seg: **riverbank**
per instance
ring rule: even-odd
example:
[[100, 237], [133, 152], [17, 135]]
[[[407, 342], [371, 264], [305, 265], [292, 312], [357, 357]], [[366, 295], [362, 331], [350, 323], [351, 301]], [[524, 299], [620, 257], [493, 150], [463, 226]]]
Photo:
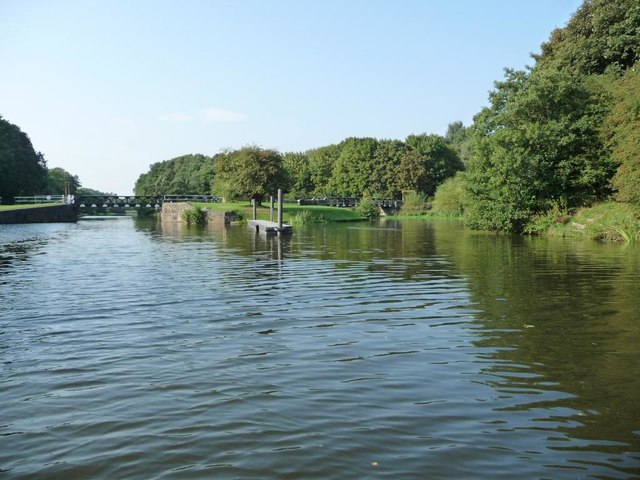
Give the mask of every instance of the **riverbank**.
[[616, 202], [608, 202], [577, 210], [572, 216], [557, 212], [553, 212], [541, 217], [536, 221], [536, 225], [542, 228], [542, 233], [549, 236], [576, 237], [585, 237], [600, 241], [610, 241], [628, 243], [640, 242], [640, 207]]
[[[606, 202], [587, 207], [581, 208], [571, 212], [553, 210], [534, 219], [525, 229], [524, 234], [555, 237], [576, 238], [587, 238], [598, 241], [626, 243], [640, 242], [640, 207], [629, 204], [617, 202]], [[464, 221], [464, 215], [446, 215], [431, 212], [421, 215], [400, 215], [393, 218], [432, 220], [449, 220]]]
[[34, 208], [36, 208], [49, 207], [53, 205], [49, 204], [18, 204], [16, 205], [0, 205], [0, 212], [7, 211], [16, 210], [20, 210]]
[[[283, 208], [283, 221], [290, 224], [313, 223], [336, 222], [362, 221], [366, 219], [351, 209], [347, 208], [334, 207], [311, 205], [305, 206], [293, 204], [285, 204]], [[251, 219], [253, 216], [253, 211], [252, 206], [245, 202], [203, 203], [193, 201], [192, 206], [211, 211], [229, 212], [236, 215], [243, 220]], [[257, 220], [270, 220], [270, 209], [268, 203], [257, 207]]]
[[3, 205], [0, 209], [0, 224], [49, 223], [72, 223], [78, 221], [78, 211], [73, 205], [49, 204], [43, 204], [39, 205]]

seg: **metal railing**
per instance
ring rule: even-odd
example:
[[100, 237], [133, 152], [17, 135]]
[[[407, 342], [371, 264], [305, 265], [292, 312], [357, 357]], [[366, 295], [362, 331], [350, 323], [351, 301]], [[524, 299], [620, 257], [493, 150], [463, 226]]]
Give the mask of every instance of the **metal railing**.
[[151, 207], [158, 208], [164, 203], [191, 202], [197, 202], [210, 203], [223, 201], [220, 197], [208, 195], [137, 195], [123, 196], [115, 195], [81, 195], [75, 197], [75, 203], [81, 208], [130, 208]]
[[67, 195], [34, 195], [32, 196], [16, 196], [14, 200], [16, 204], [36, 204], [59, 203], [73, 203], [73, 196]]
[[222, 198], [216, 196], [206, 195], [163, 195], [163, 201], [168, 203], [177, 202], [193, 202], [214, 203], [218, 203], [222, 202]]

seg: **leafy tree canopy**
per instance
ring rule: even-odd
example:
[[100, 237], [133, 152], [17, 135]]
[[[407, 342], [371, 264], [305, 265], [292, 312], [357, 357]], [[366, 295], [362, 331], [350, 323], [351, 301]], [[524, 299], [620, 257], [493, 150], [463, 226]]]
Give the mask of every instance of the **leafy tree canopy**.
[[[605, 199], [617, 188], [617, 199], [634, 203], [640, 201], [640, 161], [637, 154], [640, 143], [640, 84], [637, 73], [640, 56], [640, 4], [635, 0], [585, 0], [564, 28], [554, 30], [539, 55], [534, 55], [537, 64], [527, 72], [507, 70], [504, 81], [497, 82], [489, 97], [490, 105], [473, 118], [471, 145], [472, 160], [465, 176], [464, 210], [467, 223], [474, 228], [520, 231], [538, 214], [554, 209], [572, 209]], [[454, 139], [457, 129], [453, 128], [450, 135]]]
[[462, 121], [456, 121], [449, 124], [445, 136], [445, 140], [454, 150], [457, 154], [459, 158], [466, 167], [470, 162], [472, 157], [471, 152], [471, 131], [469, 127], [465, 127]]
[[308, 162], [310, 178], [312, 189], [307, 194], [308, 196], [323, 197], [332, 194], [330, 190], [329, 184], [332, 174], [333, 168], [340, 154], [341, 147], [338, 145], [330, 145], [310, 150], [306, 154]]
[[521, 231], [528, 220], [537, 213], [546, 211], [554, 205], [564, 208], [579, 206], [604, 197], [610, 192], [609, 183], [614, 167], [599, 137], [599, 129], [606, 112], [598, 97], [580, 77], [548, 69], [528, 73], [507, 70], [505, 81], [496, 83], [496, 90], [490, 95], [491, 105], [480, 112], [474, 119], [474, 159], [467, 174], [468, 200], [465, 210], [468, 224], [476, 228]]
[[585, 0], [564, 28], [554, 30], [551, 34], [550, 39], [541, 46], [541, 54], [533, 56], [539, 67], [550, 67], [571, 73], [577, 73], [583, 75], [600, 74], [609, 70], [623, 71], [629, 68], [640, 60], [640, 3], [636, 0]]
[[47, 171], [46, 162], [42, 154], [35, 151], [28, 136], [17, 126], [8, 122], [0, 116], [0, 196], [4, 203], [12, 203], [14, 196], [27, 195], [39, 194], [46, 185]]
[[62, 168], [57, 167], [48, 170], [46, 186], [43, 193], [49, 195], [72, 194], [76, 194], [78, 189], [81, 185], [80, 181], [77, 175], [73, 175]]
[[340, 143], [340, 153], [333, 167], [331, 178], [329, 182], [329, 188], [336, 196], [359, 196], [369, 191], [370, 185], [370, 174], [373, 169], [373, 165], [378, 142], [373, 138], [349, 138]]
[[283, 167], [283, 159], [280, 153], [274, 150], [265, 149], [255, 146], [247, 146], [240, 149], [219, 154], [215, 156], [216, 163], [215, 178], [213, 189], [215, 194], [228, 198], [241, 198], [246, 197], [255, 199], [260, 202], [267, 195], [276, 195], [278, 188], [288, 189], [287, 176]]
[[[613, 100], [613, 106], [604, 126], [604, 136], [608, 145], [612, 150], [612, 159], [619, 166], [612, 181], [613, 187], [617, 190], [616, 197], [619, 201], [640, 205], [640, 63], [634, 68], [629, 69], [621, 79], [607, 82], [610, 86]], [[603, 81], [611, 80], [607, 78]]]
[[191, 154], [178, 157], [151, 165], [149, 172], [142, 174], [135, 183], [134, 192], [139, 195], [206, 195], [211, 194], [215, 170], [215, 159], [201, 154]]
[[448, 178], [453, 176], [457, 172], [465, 168], [455, 151], [446, 141], [443, 137], [433, 134], [409, 135], [405, 142], [409, 151], [408, 156], [402, 164], [398, 172], [398, 179], [402, 190], [415, 190], [430, 196], [434, 194], [437, 187]]
[[308, 196], [308, 193], [314, 190], [309, 162], [309, 158], [306, 153], [297, 152], [293, 153], [285, 153], [283, 156], [283, 168], [288, 176], [287, 183], [290, 187], [290, 194], [295, 198], [303, 198]]

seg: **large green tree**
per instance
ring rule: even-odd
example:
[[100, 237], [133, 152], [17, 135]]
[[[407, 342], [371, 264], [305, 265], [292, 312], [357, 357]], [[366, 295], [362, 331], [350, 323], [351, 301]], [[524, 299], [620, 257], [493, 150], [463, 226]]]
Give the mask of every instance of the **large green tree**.
[[338, 145], [330, 145], [306, 151], [308, 160], [310, 179], [312, 189], [310, 192], [311, 195], [317, 197], [324, 197], [333, 194], [329, 185], [334, 166], [337, 161], [340, 154], [341, 147]]
[[214, 158], [199, 154], [182, 155], [170, 160], [154, 163], [148, 172], [140, 175], [133, 190], [139, 195], [206, 195], [211, 194], [213, 180], [215, 173], [215, 162]]
[[283, 167], [286, 172], [290, 189], [290, 194], [295, 198], [305, 198], [309, 196], [314, 189], [311, 175], [308, 154], [300, 152], [291, 152], [283, 154]]
[[216, 194], [229, 199], [240, 198], [251, 198], [261, 202], [266, 195], [276, 195], [278, 188], [288, 189], [287, 176], [283, 166], [283, 159], [281, 154], [275, 150], [265, 149], [255, 146], [247, 146], [240, 149], [226, 152], [216, 155], [216, 174], [213, 189]]
[[78, 189], [81, 185], [80, 181], [77, 175], [73, 175], [62, 168], [57, 167], [48, 170], [46, 186], [43, 192], [45, 194], [51, 195], [70, 194], [76, 194]]
[[640, 205], [640, 63], [634, 68], [629, 69], [623, 77], [618, 79], [607, 77], [603, 79], [611, 87], [613, 104], [604, 126], [604, 136], [612, 151], [612, 158], [617, 163], [618, 168], [612, 182], [613, 186], [616, 190], [616, 200]]
[[375, 157], [378, 141], [373, 138], [356, 138], [352, 137], [344, 140], [340, 145], [340, 153], [333, 167], [331, 178], [329, 182], [329, 188], [336, 196], [361, 196], [366, 192], [370, 192], [371, 184], [370, 185], [371, 173], [374, 169]]
[[397, 179], [400, 190], [413, 190], [431, 196], [435, 193], [436, 188], [448, 178], [453, 176], [458, 171], [465, 168], [455, 151], [442, 136], [433, 134], [421, 134], [419, 135], [409, 135], [405, 142], [408, 149], [408, 154], [399, 167]]
[[3, 203], [12, 203], [15, 196], [40, 194], [46, 184], [47, 172], [46, 161], [41, 153], [35, 151], [27, 134], [21, 131], [19, 127], [7, 121], [0, 117], [0, 195]]
[[584, 75], [600, 74], [609, 71], [624, 71], [640, 61], [640, 3], [636, 0], [585, 0], [564, 28], [553, 30], [549, 40], [542, 45], [540, 55], [534, 55], [538, 67], [559, 69], [566, 72]]
[[445, 136], [445, 140], [454, 150], [457, 154], [459, 158], [466, 167], [471, 162], [471, 133], [469, 127], [465, 127], [462, 121], [456, 121], [449, 124]]
[[588, 83], [580, 77], [550, 69], [539, 69], [530, 73], [507, 70], [504, 82], [496, 82], [496, 90], [490, 94], [491, 105], [480, 112], [474, 119], [474, 160], [471, 164], [467, 176], [468, 203], [465, 209], [468, 224], [475, 228], [520, 231], [535, 214], [545, 212], [555, 205], [561, 208], [572, 208], [603, 198], [610, 193], [609, 182], [615, 167], [598, 133], [606, 113], [598, 92], [591, 91]]
[[372, 194], [395, 199], [401, 198], [401, 191], [397, 183], [397, 179], [398, 169], [403, 159], [408, 153], [408, 148], [406, 144], [399, 140], [386, 140], [379, 140], [377, 146], [374, 156], [374, 160], [371, 172], [370, 171], [369, 189]]

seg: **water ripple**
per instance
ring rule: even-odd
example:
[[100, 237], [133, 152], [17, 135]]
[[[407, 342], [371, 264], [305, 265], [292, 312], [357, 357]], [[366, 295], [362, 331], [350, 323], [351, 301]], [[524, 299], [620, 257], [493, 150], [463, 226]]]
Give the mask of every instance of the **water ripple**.
[[209, 232], [162, 230], [125, 219], [108, 222], [81, 222], [76, 226], [15, 228], [0, 232], [0, 345], [2, 424], [0, 428], [0, 469], [15, 478], [367, 478], [377, 476], [393, 478], [484, 478], [604, 476], [622, 478], [639, 465], [637, 426], [624, 437], [576, 438], [573, 431], [587, 431], [600, 414], [599, 408], [582, 406], [582, 391], [551, 374], [523, 337], [545, 328], [540, 319], [535, 329], [524, 329], [522, 319], [506, 310], [512, 300], [491, 290], [495, 285], [474, 285], [488, 278], [463, 275], [446, 249], [456, 247], [457, 235], [437, 244], [431, 227], [405, 231], [402, 223], [386, 229], [299, 230], [290, 240], [256, 236], [244, 226]]

